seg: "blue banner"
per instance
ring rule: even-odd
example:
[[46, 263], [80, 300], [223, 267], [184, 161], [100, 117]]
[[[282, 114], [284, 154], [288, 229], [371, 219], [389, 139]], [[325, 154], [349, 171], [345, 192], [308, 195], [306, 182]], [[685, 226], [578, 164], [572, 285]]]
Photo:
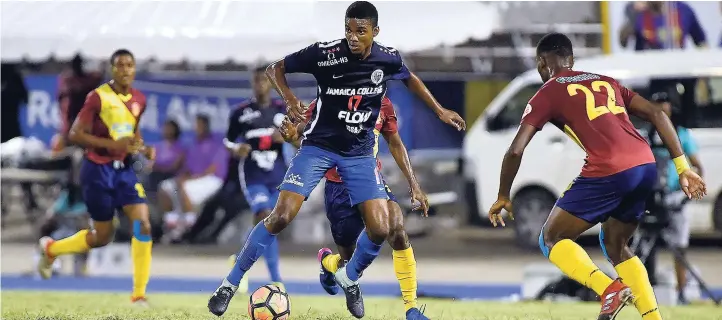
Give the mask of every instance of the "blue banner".
[[[212, 131], [220, 134], [225, 132], [228, 122], [228, 116], [236, 105], [252, 97], [252, 91], [248, 78], [207, 77], [202, 76], [163, 77], [150, 75], [138, 77], [134, 85], [146, 95], [147, 107], [139, 126], [145, 140], [150, 143], [161, 140], [161, 128], [164, 121], [171, 119], [177, 121], [185, 137], [192, 136], [195, 114], [207, 114], [211, 120]], [[392, 82], [389, 87], [388, 95], [394, 104], [399, 120], [399, 132], [408, 149], [422, 148], [433, 149], [459, 148], [461, 144], [461, 136], [452, 129], [438, 120], [425, 105], [410, 93], [401, 82]], [[29, 104], [22, 109], [19, 116], [22, 130], [25, 136], [33, 136], [48, 143], [61, 125], [57, 99], [57, 75], [35, 75], [24, 78], [29, 91]], [[432, 90], [440, 93], [437, 97], [444, 106], [458, 111], [463, 110], [463, 91], [450, 91], [447, 84], [440, 85], [433, 83], [427, 83]], [[309, 101], [315, 98], [316, 90], [315, 81], [303, 78], [288, 82], [301, 100]], [[382, 140], [381, 152], [387, 152], [385, 141]]]

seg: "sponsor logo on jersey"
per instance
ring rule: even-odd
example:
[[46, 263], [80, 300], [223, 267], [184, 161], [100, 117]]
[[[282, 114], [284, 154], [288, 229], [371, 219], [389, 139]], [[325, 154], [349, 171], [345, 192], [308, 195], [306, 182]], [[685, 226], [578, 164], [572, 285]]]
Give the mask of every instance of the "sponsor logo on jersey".
[[337, 58], [336, 59], [334, 54], [328, 54], [327, 56], [328, 60], [324, 61], [318, 61], [317, 64], [320, 67], [325, 67], [334, 66], [339, 64], [348, 63], [349, 61], [348, 57], [343, 57]]
[[341, 96], [366, 95], [375, 95], [383, 93], [384, 89], [384, 86], [378, 86], [376, 87], [372, 87], [350, 88], [327, 88], [326, 95]]
[[258, 128], [256, 129], [252, 129], [246, 132], [245, 137], [247, 140], [250, 139], [264, 137], [272, 136], [274, 134], [275, 130], [274, 128]]
[[250, 122], [255, 119], [260, 117], [261, 116], [261, 112], [257, 110], [249, 109], [251, 108], [246, 108], [238, 119], [239, 123], [246, 123]]

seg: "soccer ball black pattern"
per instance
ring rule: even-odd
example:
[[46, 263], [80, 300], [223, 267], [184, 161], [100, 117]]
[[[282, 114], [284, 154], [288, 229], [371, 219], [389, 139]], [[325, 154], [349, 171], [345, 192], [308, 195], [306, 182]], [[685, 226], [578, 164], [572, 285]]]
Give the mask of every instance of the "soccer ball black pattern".
[[287, 293], [277, 286], [268, 284], [260, 287], [251, 294], [248, 308], [249, 316], [254, 320], [287, 320], [290, 316], [290, 300]]

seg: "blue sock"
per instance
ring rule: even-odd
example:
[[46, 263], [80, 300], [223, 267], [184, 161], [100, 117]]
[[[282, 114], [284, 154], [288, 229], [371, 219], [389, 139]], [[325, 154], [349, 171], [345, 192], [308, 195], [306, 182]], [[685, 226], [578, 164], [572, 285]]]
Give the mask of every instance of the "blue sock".
[[264, 253], [264, 258], [266, 262], [270, 276], [272, 282], [281, 282], [280, 270], [279, 269], [279, 255], [280, 257], [278, 241], [274, 240], [266, 249]]
[[226, 278], [231, 284], [238, 286], [243, 276], [265, 251], [268, 246], [276, 241], [276, 236], [268, 232], [261, 220], [254, 228], [249, 235], [244, 246], [238, 254], [235, 265]]
[[360, 275], [373, 261], [379, 254], [381, 248], [381, 244], [376, 244], [369, 239], [365, 229], [363, 230], [357, 241], [356, 247], [350, 261], [348, 262], [346, 270], [348, 278], [353, 281], [358, 281]]

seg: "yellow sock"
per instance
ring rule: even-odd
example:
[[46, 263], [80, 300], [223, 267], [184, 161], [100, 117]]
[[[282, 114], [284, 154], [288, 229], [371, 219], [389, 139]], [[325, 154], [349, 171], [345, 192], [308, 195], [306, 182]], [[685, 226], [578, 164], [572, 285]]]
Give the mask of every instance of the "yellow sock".
[[71, 236], [54, 242], [49, 246], [47, 251], [51, 256], [56, 257], [61, 255], [83, 253], [87, 252], [90, 248], [86, 240], [86, 237], [89, 231], [90, 230], [85, 229], [78, 232]]
[[397, 279], [398, 279], [402, 297], [404, 301], [404, 306], [406, 311], [417, 306], [417, 286], [416, 263], [414, 256], [413, 249], [410, 247], [405, 250], [393, 251], [393, 264]]
[[133, 287], [132, 298], [136, 298], [145, 297], [146, 293], [146, 289], [150, 275], [152, 241], [149, 239], [142, 239], [148, 241], [143, 241], [133, 237], [131, 241], [131, 251], [133, 266]]
[[591, 289], [600, 296], [602, 295], [608, 286], [614, 281], [605, 274], [601, 272], [588, 255], [583, 248], [582, 248], [572, 240], [566, 239], [557, 243], [553, 246], [549, 255], [549, 259], [553, 263], [567, 276], [585, 286]]
[[339, 254], [330, 254], [332, 255], [328, 255], [322, 260], [322, 264], [325, 269], [330, 272], [335, 273], [338, 269], [339, 262], [341, 261], [341, 258]]
[[659, 310], [654, 292], [649, 280], [647, 271], [640, 259], [636, 256], [615, 266], [617, 272], [623, 283], [630, 287], [634, 296], [634, 303], [643, 320], [662, 320]]

